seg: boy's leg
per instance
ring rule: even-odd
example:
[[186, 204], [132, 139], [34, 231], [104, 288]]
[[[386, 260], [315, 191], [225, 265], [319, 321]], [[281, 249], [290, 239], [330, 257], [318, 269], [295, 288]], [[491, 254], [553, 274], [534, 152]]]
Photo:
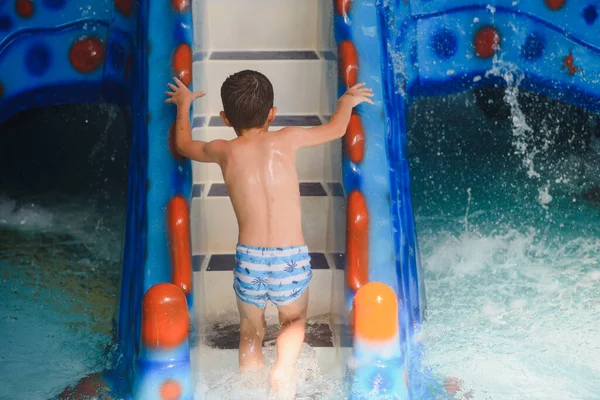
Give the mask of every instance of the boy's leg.
[[296, 362], [301, 350], [305, 335], [306, 316], [308, 303], [308, 287], [301, 296], [294, 302], [288, 305], [278, 307], [279, 319], [281, 326], [279, 334], [276, 341], [277, 355], [277, 360], [273, 368], [271, 375], [271, 386], [273, 390], [278, 391], [282, 382], [289, 381], [295, 367]]
[[237, 303], [240, 316], [240, 331], [239, 354], [239, 365], [242, 372], [253, 369], [259, 369], [265, 366], [262, 352], [262, 345], [266, 330], [266, 323], [264, 314], [264, 310], [254, 305], [245, 303], [238, 298]]

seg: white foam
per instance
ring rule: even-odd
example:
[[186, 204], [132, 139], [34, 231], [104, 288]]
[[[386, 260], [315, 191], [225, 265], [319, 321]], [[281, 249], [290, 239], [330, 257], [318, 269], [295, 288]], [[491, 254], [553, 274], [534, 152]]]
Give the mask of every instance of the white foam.
[[448, 233], [423, 238], [423, 257], [428, 289], [429, 318], [424, 327], [427, 362], [439, 374], [459, 377], [465, 381], [465, 388], [475, 393], [475, 398], [527, 400], [558, 398], [585, 399], [597, 398], [600, 352], [600, 316], [598, 304], [600, 295], [600, 276], [587, 259], [598, 251], [599, 241], [595, 238], [579, 238], [567, 243], [547, 245], [534, 230], [525, 236], [512, 230], [503, 235], [483, 237], [468, 233], [457, 237]]
[[40, 207], [33, 203], [28, 203], [18, 207], [16, 201], [0, 195], [0, 226], [23, 229], [45, 229], [52, 227], [54, 218], [53, 213]]
[[17, 201], [0, 194], [0, 228], [31, 233], [62, 234], [69, 235], [73, 243], [80, 243], [92, 250], [95, 257], [111, 260], [119, 260], [122, 254], [114, 249], [121, 248], [123, 236], [124, 216], [122, 208], [94, 199], [86, 197], [78, 198], [49, 194], [39, 197], [30, 197]]
[[[193, 349], [200, 365], [196, 383], [195, 393], [196, 397], [206, 400], [268, 400], [275, 397], [268, 390], [269, 371], [275, 360], [276, 356], [275, 347], [271, 345], [264, 348], [264, 353], [266, 366], [263, 370], [248, 374], [240, 375], [238, 371], [237, 350], [222, 350], [203, 346]], [[302, 349], [297, 365], [297, 388], [296, 399], [310, 399], [337, 400], [344, 397], [341, 391], [342, 363], [336, 355], [336, 350], [332, 348], [312, 348], [305, 344]]]

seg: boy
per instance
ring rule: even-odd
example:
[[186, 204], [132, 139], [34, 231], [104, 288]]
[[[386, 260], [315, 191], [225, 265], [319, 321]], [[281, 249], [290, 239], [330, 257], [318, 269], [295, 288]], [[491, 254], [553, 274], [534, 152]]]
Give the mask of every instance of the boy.
[[192, 93], [175, 77], [176, 85], [170, 84], [166, 103], [177, 104], [177, 113], [175, 146], [182, 155], [196, 161], [217, 163], [221, 168], [239, 226], [239, 233], [233, 284], [240, 316], [239, 366], [242, 371], [263, 367], [262, 343], [265, 332], [264, 308], [268, 299], [277, 307], [281, 326], [276, 343], [277, 360], [271, 372], [271, 390], [278, 393], [285, 384], [289, 383], [304, 340], [306, 314], [308, 302], [308, 285], [312, 276], [309, 254], [302, 233], [299, 182], [296, 169], [296, 152], [300, 147], [316, 146], [341, 138], [345, 133], [354, 107], [364, 102], [371, 103], [372, 91], [359, 84], [352, 87], [338, 100], [338, 108], [328, 123], [312, 128], [288, 127], [275, 132], [268, 130], [275, 118], [273, 87], [268, 79], [260, 72], [245, 70], [228, 77], [220, 89], [224, 110], [219, 114], [224, 123], [235, 130], [237, 138], [232, 140], [196, 141], [192, 139], [189, 112], [192, 101], [205, 95], [201, 92]]

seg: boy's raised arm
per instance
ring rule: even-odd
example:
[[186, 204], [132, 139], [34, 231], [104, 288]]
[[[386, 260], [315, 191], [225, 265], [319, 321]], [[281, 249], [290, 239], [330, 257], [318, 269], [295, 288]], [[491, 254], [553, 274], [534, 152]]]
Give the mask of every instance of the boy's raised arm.
[[338, 107], [328, 122], [322, 125], [310, 128], [302, 128], [294, 127], [286, 128], [286, 134], [289, 135], [294, 145], [298, 147], [307, 147], [320, 145], [343, 137], [346, 132], [351, 116], [353, 108], [364, 102], [373, 104], [373, 101], [369, 98], [373, 96], [372, 90], [364, 87], [365, 83], [359, 83], [348, 89], [346, 93], [338, 100]]
[[164, 102], [177, 105], [177, 114], [175, 126], [175, 142], [176, 150], [182, 155], [193, 160], [201, 162], [218, 162], [220, 153], [226, 141], [222, 140], [218, 140], [209, 142], [193, 140], [189, 114], [192, 103], [195, 99], [205, 96], [205, 92], [191, 92], [179, 79], [173, 78], [178, 85], [168, 84], [171, 91], [165, 92], [169, 97]]

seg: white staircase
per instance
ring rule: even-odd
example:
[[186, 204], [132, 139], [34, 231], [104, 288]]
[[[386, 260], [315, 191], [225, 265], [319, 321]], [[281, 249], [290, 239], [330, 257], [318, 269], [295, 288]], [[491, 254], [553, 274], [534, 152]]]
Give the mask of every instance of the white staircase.
[[[217, 115], [221, 111], [220, 88], [227, 76], [240, 70], [251, 69], [264, 73], [273, 83], [278, 114], [273, 130], [287, 125], [312, 126], [328, 119], [335, 104], [337, 87], [337, 65], [332, 53], [334, 46], [331, 21], [333, 2], [316, 0], [198, 0], [193, 2], [195, 38], [194, 61], [194, 90], [206, 90], [207, 96], [194, 104], [194, 138], [202, 140], [231, 139], [235, 137], [233, 130], [222, 125]], [[232, 206], [226, 192], [220, 170], [216, 165], [193, 163], [194, 193], [191, 210], [194, 265], [195, 305], [202, 317], [212, 320], [224, 314], [236, 314], [236, 303], [232, 285], [233, 256], [238, 234], [237, 225]], [[310, 289], [309, 317], [329, 313], [331, 309], [332, 295], [333, 275], [336, 271], [336, 262], [341, 266], [341, 254], [344, 250], [345, 224], [344, 200], [341, 194], [341, 140], [321, 147], [305, 149], [298, 155], [298, 169], [301, 187], [304, 235], [313, 258], [313, 277]], [[274, 315], [275, 309], [269, 305], [267, 316]]]

